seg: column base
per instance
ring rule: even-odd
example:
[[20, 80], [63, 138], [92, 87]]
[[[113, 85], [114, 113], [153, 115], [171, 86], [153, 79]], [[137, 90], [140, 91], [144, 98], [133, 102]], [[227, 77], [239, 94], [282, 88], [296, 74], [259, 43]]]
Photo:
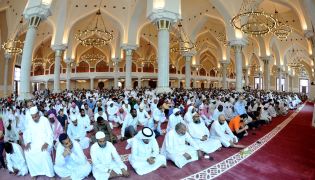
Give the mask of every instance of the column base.
[[158, 94], [169, 93], [173, 91], [168, 87], [157, 87], [155, 90], [156, 94]]
[[21, 92], [17, 99], [18, 101], [29, 100], [34, 98], [33, 94], [29, 93], [25, 92], [27, 93], [23, 93]]

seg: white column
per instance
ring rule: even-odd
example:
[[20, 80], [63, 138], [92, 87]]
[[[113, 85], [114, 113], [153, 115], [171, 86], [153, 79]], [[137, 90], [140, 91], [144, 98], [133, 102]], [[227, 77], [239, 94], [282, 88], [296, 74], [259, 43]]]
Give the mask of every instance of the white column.
[[164, 19], [160, 19], [156, 22], [158, 29], [158, 79], [156, 92], [159, 93], [170, 92], [171, 90], [169, 87], [169, 29], [171, 22], [168, 20]]
[[126, 44], [122, 45], [122, 47], [125, 51], [126, 55], [125, 60], [126, 58], [125, 71], [125, 89], [127, 90], [131, 90], [132, 88], [132, 56], [133, 50], [137, 48], [137, 46], [133, 45], [129, 45]]
[[90, 90], [93, 90], [94, 88], [94, 78], [90, 78]]
[[71, 72], [71, 60], [67, 60], [69, 61], [66, 61], [66, 66], [67, 64], [66, 71], [66, 89], [69, 90], [70, 90], [70, 86]]
[[278, 70], [279, 87], [279, 90], [277, 90], [281, 92], [282, 90], [281, 85], [282, 87], [281, 79], [282, 81], [282, 71], [281, 67], [282, 66], [278, 67], [277, 71]]
[[270, 90], [270, 68], [269, 63], [271, 59], [271, 57], [269, 56], [265, 56], [267, 57], [261, 57], [262, 60], [264, 64], [264, 90]]
[[195, 68], [193, 71], [193, 88], [197, 88], [197, 79], [196, 81], [197, 77], [197, 72]]
[[48, 89], [48, 81], [45, 81], [45, 89]]
[[221, 61], [220, 64], [221, 62], [222, 76], [222, 85], [223, 89], [227, 89], [227, 67], [229, 63], [228, 61]]
[[11, 61], [12, 56], [11, 54], [5, 53], [5, 59], [4, 74], [4, 78], [3, 91], [4, 97], [7, 97], [9, 93], [8, 92], [8, 66], [10, 59]]
[[33, 97], [30, 86], [30, 77], [32, 57], [32, 52], [36, 36], [37, 28], [40, 23], [41, 19], [42, 18], [38, 16], [34, 16], [30, 18], [29, 23], [29, 24], [24, 43], [22, 58], [21, 67], [21, 80], [20, 84], [21, 84], [19, 100], [30, 99]]
[[193, 54], [189, 53], [185, 53], [187, 54], [184, 54], [185, 58], [185, 89], [190, 89], [191, 87], [191, 61]]
[[118, 69], [119, 62], [116, 58], [114, 61], [113, 59], [114, 65], [114, 89], [118, 89], [118, 77], [119, 67]]
[[177, 88], [181, 88], [180, 87], [181, 83], [180, 85], [181, 81], [180, 79], [177, 79], [177, 84], [178, 82], [177, 87]]
[[142, 84], [141, 77], [138, 77], [138, 89], [142, 88]]
[[243, 64], [242, 59], [242, 50], [243, 44], [238, 44], [237, 42], [233, 42], [231, 46], [233, 47], [235, 54], [236, 71], [236, 91], [243, 91], [243, 75], [242, 68]]
[[243, 67], [245, 79], [245, 86], [248, 86], [249, 84], [249, 80], [248, 69], [246, 66], [244, 69]]
[[53, 93], [60, 93], [61, 89], [60, 91], [60, 74], [61, 60], [63, 52], [66, 47], [67, 46], [61, 45], [55, 45], [51, 47], [54, 49], [55, 53], [55, 58], [54, 75], [54, 80]]

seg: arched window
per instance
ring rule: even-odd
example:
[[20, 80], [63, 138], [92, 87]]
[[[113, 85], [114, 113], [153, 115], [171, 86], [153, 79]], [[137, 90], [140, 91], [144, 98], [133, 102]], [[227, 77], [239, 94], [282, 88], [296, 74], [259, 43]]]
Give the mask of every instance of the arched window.
[[82, 61], [78, 64], [77, 71], [78, 73], [83, 72], [89, 72], [89, 64], [87, 63], [88, 62]]
[[176, 74], [176, 67], [173, 65], [169, 65], [169, 73], [172, 74]]
[[108, 72], [109, 70], [109, 66], [105, 63], [107, 62], [101, 61], [97, 63], [96, 66], [96, 72]]
[[34, 70], [34, 76], [43, 75], [44, 75], [44, 69], [42, 65], [38, 66], [36, 66]]
[[215, 71], [212, 69], [210, 72], [210, 76], [213, 77], [215, 77]]
[[147, 72], [152, 73], [154, 72], [154, 66], [150, 63], [146, 64], [144, 64], [143, 68], [143, 72]]
[[206, 72], [204, 68], [201, 68], [199, 71], [199, 75], [202, 76], [206, 76]]

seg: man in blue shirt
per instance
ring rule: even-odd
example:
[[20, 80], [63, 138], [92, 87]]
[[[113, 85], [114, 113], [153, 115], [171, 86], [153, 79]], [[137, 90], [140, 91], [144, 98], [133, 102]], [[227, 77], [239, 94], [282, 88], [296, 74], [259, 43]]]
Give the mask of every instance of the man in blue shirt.
[[245, 107], [244, 98], [244, 96], [240, 95], [237, 102], [236, 102], [234, 106], [234, 110], [237, 116], [238, 115], [247, 114]]

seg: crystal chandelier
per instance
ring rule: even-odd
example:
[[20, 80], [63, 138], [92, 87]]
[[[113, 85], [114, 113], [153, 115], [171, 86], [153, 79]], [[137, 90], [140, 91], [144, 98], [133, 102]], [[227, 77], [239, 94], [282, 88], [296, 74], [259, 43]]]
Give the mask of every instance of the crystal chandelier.
[[95, 49], [94, 45], [92, 48], [92, 53], [84, 54], [83, 57], [82, 55], [80, 59], [83, 61], [86, 60], [84, 61], [92, 62], [96, 62], [100, 61], [105, 60], [105, 56], [103, 54], [97, 53], [94, 51]]
[[177, 52], [180, 53], [184, 53], [193, 50], [195, 47], [196, 49], [196, 44], [191, 41], [187, 34], [184, 30], [183, 26], [182, 25], [180, 20], [179, 22], [176, 29], [175, 28], [176, 36], [176, 40], [175, 45], [170, 48], [170, 52], [173, 53]]
[[234, 28], [239, 30], [246, 34], [257, 36], [264, 35], [270, 32], [276, 27], [277, 23], [276, 19], [270, 14], [263, 12], [265, 11], [259, 10], [255, 10], [258, 8], [256, 8], [258, 4], [255, 0], [243, 0], [243, 2], [241, 6], [240, 12], [231, 19], [231, 23]]
[[75, 39], [79, 41], [83, 46], [91, 46], [102, 47], [108, 44], [113, 38], [113, 34], [109, 31], [106, 29], [105, 25], [104, 20], [102, 17], [100, 9], [101, 3], [100, 4], [98, 11], [97, 11], [95, 16], [93, 19], [84, 30], [78, 30], [78, 32], [74, 35]]
[[293, 69], [299, 69], [303, 67], [302, 60], [303, 62], [303, 53], [302, 55], [303, 50], [296, 49], [292, 48], [294, 49], [288, 51], [290, 52], [289, 56], [289, 61], [288, 66], [292, 68]]
[[273, 31], [274, 35], [278, 37], [278, 39], [282, 40], [287, 39], [290, 34], [292, 31], [291, 27], [285, 23], [284, 19], [280, 16], [278, 11], [276, 9], [275, 12], [275, 17], [277, 20], [277, 25], [275, 29]]
[[23, 19], [21, 19], [18, 26], [17, 27], [16, 31], [15, 32], [16, 35], [15, 36], [13, 39], [9, 39], [8, 41], [3, 43], [2, 47], [6, 53], [13, 55], [20, 54], [23, 52], [23, 47], [24, 43], [16, 38], [20, 37], [19, 36], [19, 28], [20, 30], [23, 24]]

